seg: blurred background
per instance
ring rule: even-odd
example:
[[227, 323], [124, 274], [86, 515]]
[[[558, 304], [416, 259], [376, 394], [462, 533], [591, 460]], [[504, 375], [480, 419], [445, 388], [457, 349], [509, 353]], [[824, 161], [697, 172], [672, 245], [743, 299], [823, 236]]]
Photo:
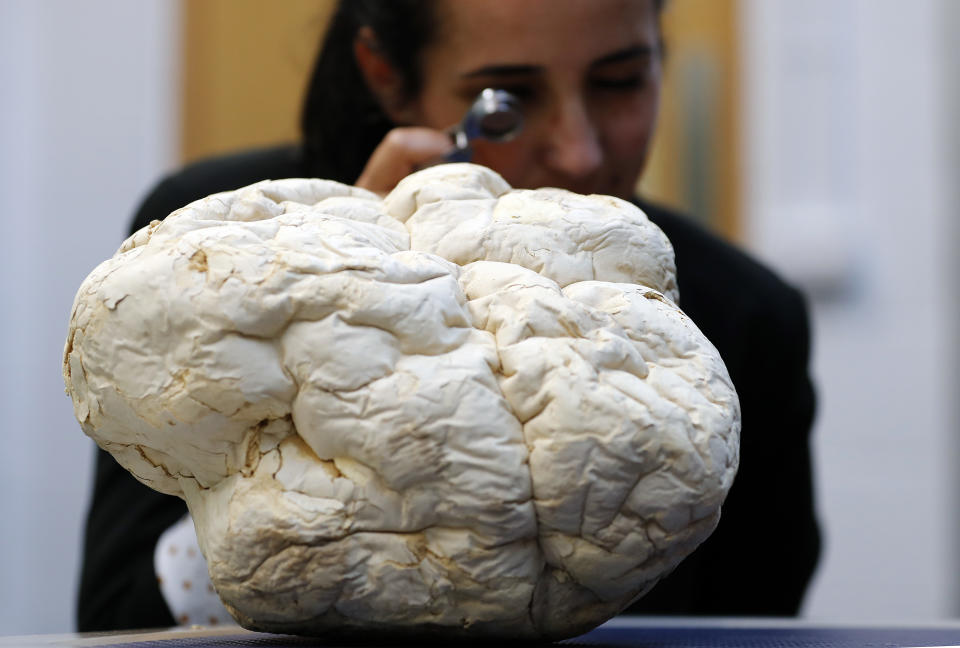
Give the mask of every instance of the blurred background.
[[[818, 506], [826, 544], [803, 614], [823, 620], [929, 620], [960, 616], [960, 461], [960, 352], [958, 265], [960, 198], [960, 48], [950, 44], [960, 28], [960, 2], [952, 0], [670, 0], [664, 21], [669, 50], [662, 120], [643, 192], [683, 208], [719, 233], [749, 249], [806, 292], [813, 308], [814, 372], [820, 398], [814, 441]], [[84, 276], [119, 247], [136, 204], [160, 175], [186, 161], [222, 151], [295, 139], [301, 91], [332, 4], [326, 0], [189, 0], [3, 0], [0, 5], [0, 407], [6, 421], [0, 453], [0, 635], [72, 631], [82, 523], [89, 496], [93, 448], [76, 423], [60, 377], [61, 355], [73, 296]]]

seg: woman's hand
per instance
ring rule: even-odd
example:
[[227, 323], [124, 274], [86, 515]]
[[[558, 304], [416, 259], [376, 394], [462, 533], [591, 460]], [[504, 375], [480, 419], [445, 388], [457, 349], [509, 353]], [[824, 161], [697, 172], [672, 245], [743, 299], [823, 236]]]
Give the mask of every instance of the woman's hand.
[[441, 131], [422, 127], [398, 127], [388, 132], [384, 138], [371, 155], [364, 169], [356, 182], [356, 186], [384, 195], [393, 189], [399, 181], [414, 171], [442, 160], [442, 156], [455, 148], [449, 135]]

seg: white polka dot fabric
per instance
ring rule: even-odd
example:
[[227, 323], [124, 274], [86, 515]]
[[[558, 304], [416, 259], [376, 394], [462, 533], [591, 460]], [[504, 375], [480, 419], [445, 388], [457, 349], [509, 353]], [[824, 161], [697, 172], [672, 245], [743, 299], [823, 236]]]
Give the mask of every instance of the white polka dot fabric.
[[174, 618], [179, 625], [213, 625], [233, 623], [233, 620], [222, 604], [209, 578], [207, 563], [200, 551], [192, 518], [188, 514], [162, 534], [155, 548], [154, 564], [161, 592]]

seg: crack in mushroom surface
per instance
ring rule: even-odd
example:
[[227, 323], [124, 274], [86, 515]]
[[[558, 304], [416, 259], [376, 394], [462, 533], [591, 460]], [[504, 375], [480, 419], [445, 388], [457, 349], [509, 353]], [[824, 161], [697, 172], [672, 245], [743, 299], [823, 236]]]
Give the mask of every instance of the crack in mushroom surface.
[[64, 379], [83, 430], [144, 484], [187, 501], [215, 588], [236, 620], [248, 628], [295, 633], [497, 635], [561, 638], [578, 634], [608, 619], [651, 588], [712, 532], [738, 464], [739, 402], [715, 348], [678, 307], [673, 252], [668, 240], [633, 204], [606, 196], [583, 196], [557, 189], [515, 190], [485, 167], [451, 163], [406, 177], [386, 198], [332, 181], [305, 179], [267, 181], [199, 200], [134, 234], [87, 278], [76, 295], [64, 357]]

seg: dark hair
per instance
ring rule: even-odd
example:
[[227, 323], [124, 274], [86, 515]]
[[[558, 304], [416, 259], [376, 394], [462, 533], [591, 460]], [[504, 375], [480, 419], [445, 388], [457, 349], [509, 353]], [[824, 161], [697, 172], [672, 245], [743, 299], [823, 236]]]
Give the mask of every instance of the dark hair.
[[390, 129], [394, 126], [370, 91], [355, 61], [353, 43], [358, 30], [368, 25], [376, 36], [378, 50], [399, 72], [405, 83], [403, 90], [408, 97], [418, 94], [422, 82], [420, 57], [424, 47], [432, 41], [436, 29], [433, 3], [426, 0], [340, 0], [320, 49], [307, 89], [301, 119], [305, 155], [311, 171], [317, 176], [352, 184], [362, 171], [369, 156]]
[[[369, 26], [377, 38], [376, 46], [404, 79], [403, 90], [407, 97], [414, 97], [421, 89], [421, 57], [425, 47], [434, 39], [438, 26], [434, 3], [429, 0], [340, 0], [318, 54], [307, 89], [301, 116], [304, 152], [308, 168], [313, 175], [352, 184], [361, 173], [370, 155], [386, 134], [394, 126], [370, 91], [354, 58], [353, 45], [358, 29]], [[655, 9], [659, 17], [666, 0], [654, 0]]]

